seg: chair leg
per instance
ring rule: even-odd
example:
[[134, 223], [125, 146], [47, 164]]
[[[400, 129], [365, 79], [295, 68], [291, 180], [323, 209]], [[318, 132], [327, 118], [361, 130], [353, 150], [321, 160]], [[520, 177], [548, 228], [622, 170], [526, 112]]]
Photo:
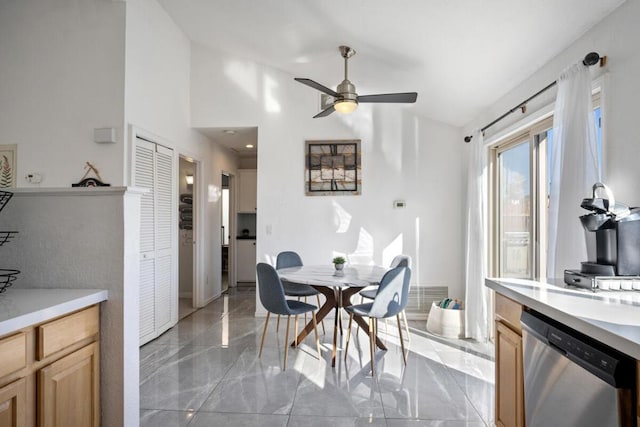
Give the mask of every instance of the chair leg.
[[[295, 315], [294, 318], [294, 347], [296, 347], [297, 348], [299, 343], [298, 343], [297, 339], [298, 329], [298, 315]], [[305, 316], [305, 324], [306, 322], [306, 314]]]
[[[325, 325], [324, 324], [324, 320], [321, 321], [321, 322], [323, 333], [323, 335], [326, 335]], [[320, 309], [321, 305], [320, 306], [320, 301], [319, 294], [316, 294], [318, 306], [318, 309]]]
[[407, 342], [410, 343], [411, 341], [408, 323], [405, 310], [404, 310], [400, 313], [402, 314], [405, 326], [405, 328], [407, 336]]
[[[304, 315], [304, 323], [306, 326], [307, 322], [307, 312], [305, 312]], [[307, 298], [306, 295], [304, 298], [304, 302], [307, 303]], [[297, 333], [297, 324], [296, 326], [296, 335]], [[296, 318], [297, 320], [297, 317]]]
[[316, 345], [318, 353], [319, 360], [321, 360], [322, 359], [319, 342], [319, 337], [317, 328], [317, 324], [316, 315], [315, 311], [312, 311], [312, 319], [314, 327], [314, 330]]
[[287, 323], [285, 335], [285, 345], [284, 362], [284, 366], [283, 371], [286, 370], [288, 351], [289, 346], [288, 341], [289, 332], [290, 324], [290, 316], [287, 316]]
[[260, 359], [263, 350], [263, 346], [269, 320], [271, 312], [267, 312], [267, 314], [264, 327], [262, 336], [261, 341], [260, 349], [259, 353], [259, 357]]
[[280, 315], [277, 315], [277, 321], [276, 332], [279, 332], [280, 319]]
[[350, 313], [349, 321], [347, 329], [347, 335], [344, 353], [345, 353], [345, 361], [347, 360], [348, 354], [348, 348], [350, 339], [352, 322], [353, 318], [353, 313]]
[[371, 367], [371, 373], [373, 377], [375, 375], [374, 366], [374, 358], [375, 336], [376, 338], [374, 323], [375, 325], [375, 319], [370, 317], [369, 320], [369, 331], [370, 345]]
[[401, 325], [400, 316], [401, 315], [397, 315], [397, 321], [399, 336], [403, 358], [406, 367], [407, 361], [405, 349]]

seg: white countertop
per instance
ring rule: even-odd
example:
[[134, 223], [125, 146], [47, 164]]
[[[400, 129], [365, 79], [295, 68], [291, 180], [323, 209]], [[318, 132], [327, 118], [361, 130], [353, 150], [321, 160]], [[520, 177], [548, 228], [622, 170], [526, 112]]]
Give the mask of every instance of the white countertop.
[[556, 284], [520, 279], [509, 279], [487, 278], [485, 282], [486, 286], [507, 297], [560, 322], [639, 360], [640, 360], [640, 291], [592, 291], [569, 287], [560, 282]]
[[93, 289], [20, 289], [10, 288], [0, 295], [0, 336], [6, 335], [23, 328], [44, 322], [49, 320], [107, 300], [109, 291]]

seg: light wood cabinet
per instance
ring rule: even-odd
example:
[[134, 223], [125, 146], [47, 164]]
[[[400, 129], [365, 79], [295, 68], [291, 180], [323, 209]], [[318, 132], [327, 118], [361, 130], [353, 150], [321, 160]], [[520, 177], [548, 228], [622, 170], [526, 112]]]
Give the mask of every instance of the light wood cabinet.
[[240, 169], [238, 172], [238, 196], [237, 211], [240, 213], [255, 213], [257, 209], [257, 170], [253, 169]]
[[100, 427], [99, 307], [96, 305], [47, 322], [29, 327], [0, 338], [0, 426], [25, 427]]
[[524, 385], [523, 362], [522, 340], [520, 320], [522, 309], [521, 305], [496, 293], [495, 308], [496, 317], [495, 324], [496, 328], [495, 339], [495, 358], [496, 362], [495, 373], [496, 377], [495, 386], [495, 422], [498, 427], [519, 427], [524, 426]]
[[99, 356], [97, 343], [93, 343], [64, 357], [42, 369], [38, 373], [38, 396], [37, 403], [40, 427], [95, 427], [100, 425], [99, 386]]
[[27, 426], [26, 421], [26, 407], [27, 403], [26, 394], [26, 380], [22, 378], [3, 387], [0, 387], [0, 426], [5, 427], [23, 427]]

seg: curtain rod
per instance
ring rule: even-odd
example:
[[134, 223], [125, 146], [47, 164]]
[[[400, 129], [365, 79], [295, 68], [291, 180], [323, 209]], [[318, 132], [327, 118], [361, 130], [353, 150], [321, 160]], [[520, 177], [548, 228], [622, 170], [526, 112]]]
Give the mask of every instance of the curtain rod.
[[[499, 117], [483, 127], [480, 131], [483, 132], [509, 115], [518, 110], [522, 110], [522, 114], [526, 112], [526, 107], [527, 103], [553, 87], [558, 83], [554, 81], [536, 93], [520, 103]], [[591, 66], [600, 63], [600, 67], [606, 65], [606, 56], [601, 57], [597, 52], [589, 52], [584, 58], [582, 62], [585, 66]], [[473, 137], [472, 135], [463, 137], [465, 142], [469, 143]]]

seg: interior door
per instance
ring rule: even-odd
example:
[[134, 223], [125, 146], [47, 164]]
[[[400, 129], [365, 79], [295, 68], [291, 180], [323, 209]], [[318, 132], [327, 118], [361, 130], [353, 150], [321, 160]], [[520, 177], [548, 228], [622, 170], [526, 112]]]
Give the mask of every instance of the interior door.
[[173, 150], [140, 138], [136, 138], [134, 165], [133, 184], [138, 187], [146, 188], [150, 190], [142, 196], [141, 207], [140, 262], [140, 337], [141, 345], [158, 336], [177, 322], [177, 287], [175, 257], [175, 240], [173, 234], [175, 221], [174, 164]]

